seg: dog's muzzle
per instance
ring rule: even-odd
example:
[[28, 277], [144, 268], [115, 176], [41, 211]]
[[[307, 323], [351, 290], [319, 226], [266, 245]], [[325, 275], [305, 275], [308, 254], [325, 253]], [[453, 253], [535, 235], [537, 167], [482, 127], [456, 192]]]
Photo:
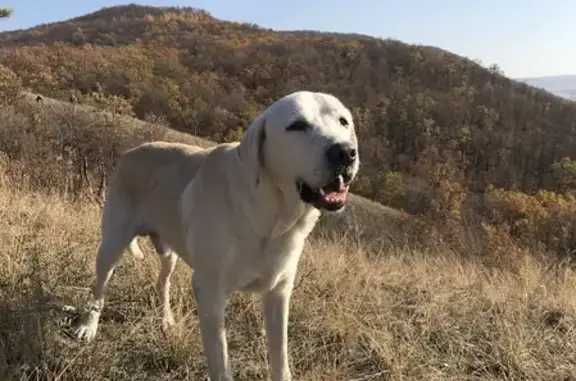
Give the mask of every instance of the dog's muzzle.
[[352, 182], [354, 174], [354, 165], [357, 159], [357, 151], [355, 147], [348, 143], [337, 143], [330, 146], [326, 152], [326, 158], [328, 166], [332, 175], [330, 181], [325, 185], [321, 187], [315, 188], [302, 181], [297, 181], [297, 186], [301, 200], [312, 205], [321, 210], [330, 211], [338, 211], [343, 209], [347, 200], [350, 184]]

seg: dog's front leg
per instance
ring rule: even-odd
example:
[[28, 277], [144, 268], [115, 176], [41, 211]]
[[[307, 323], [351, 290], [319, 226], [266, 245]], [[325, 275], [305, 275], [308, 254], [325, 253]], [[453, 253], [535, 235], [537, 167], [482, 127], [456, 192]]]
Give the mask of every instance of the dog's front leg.
[[233, 381], [232, 374], [227, 349], [227, 343], [225, 327], [225, 309], [227, 296], [222, 292], [219, 291], [219, 287], [212, 282], [203, 282], [193, 276], [193, 287], [197, 305], [201, 335], [205, 356], [207, 362], [209, 375], [211, 381]]
[[287, 332], [288, 326], [289, 304], [293, 286], [293, 276], [289, 279], [283, 281], [273, 289], [266, 292], [263, 296], [263, 307], [268, 348], [271, 365], [272, 381], [291, 381], [291, 376], [288, 358], [288, 337]]

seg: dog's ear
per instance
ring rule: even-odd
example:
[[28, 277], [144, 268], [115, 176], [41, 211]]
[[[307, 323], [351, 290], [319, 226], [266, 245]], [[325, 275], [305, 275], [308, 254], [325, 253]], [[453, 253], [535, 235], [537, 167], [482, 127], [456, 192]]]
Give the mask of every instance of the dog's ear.
[[241, 164], [246, 169], [246, 173], [250, 176], [250, 182], [256, 186], [259, 184], [261, 170], [264, 166], [264, 143], [266, 139], [265, 126], [266, 122], [262, 115], [260, 115], [254, 119], [244, 134], [244, 136], [238, 147], [238, 153]]

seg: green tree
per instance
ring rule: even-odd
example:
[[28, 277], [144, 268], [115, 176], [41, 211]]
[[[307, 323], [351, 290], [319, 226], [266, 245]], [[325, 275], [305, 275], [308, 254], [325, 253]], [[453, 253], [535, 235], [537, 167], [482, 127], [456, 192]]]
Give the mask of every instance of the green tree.
[[564, 157], [557, 161], [551, 166], [552, 172], [558, 184], [557, 185], [561, 190], [576, 189], [576, 161], [568, 157]]
[[11, 8], [5, 7], [0, 7], [0, 18], [6, 18], [10, 16], [13, 12]]

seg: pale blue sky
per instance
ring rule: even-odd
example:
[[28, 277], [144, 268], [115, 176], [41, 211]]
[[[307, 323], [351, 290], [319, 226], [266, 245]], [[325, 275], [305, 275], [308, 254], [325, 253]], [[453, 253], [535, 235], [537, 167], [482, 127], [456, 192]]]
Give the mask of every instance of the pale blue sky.
[[[420, 43], [437, 46], [468, 57], [478, 59], [487, 64], [497, 63], [509, 77], [522, 77], [576, 73], [576, 0], [403, 0], [240, 0], [131, 0], [140, 4], [192, 6], [205, 9], [217, 18], [256, 23], [274, 29], [311, 29], [328, 31], [353, 32], [382, 37], [391, 37], [410, 43]], [[129, 3], [118, 0], [0, 0], [0, 5], [13, 7], [15, 13], [11, 19], [0, 21], [0, 30], [27, 28], [42, 23], [66, 19], [91, 12], [105, 6]]]

